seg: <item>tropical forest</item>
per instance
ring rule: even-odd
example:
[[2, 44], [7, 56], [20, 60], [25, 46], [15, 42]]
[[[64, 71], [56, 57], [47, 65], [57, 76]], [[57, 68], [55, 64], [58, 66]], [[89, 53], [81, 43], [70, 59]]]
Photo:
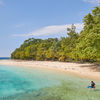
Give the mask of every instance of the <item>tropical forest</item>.
[[23, 44], [13, 52], [12, 51], [11, 58], [12, 59], [30, 60], [45, 61], [43, 60], [52, 61], [72, 61], [89, 62], [100, 62], [100, 6], [96, 6], [98, 7], [94, 7], [94, 9], [89, 13], [85, 16], [83, 20], [84, 26], [83, 30], [79, 33], [76, 32], [76, 28], [74, 24], [69, 28], [66, 28], [66, 37], [61, 37], [60, 39], [56, 38], [40, 39], [30, 38], [27, 40], [25, 40]]

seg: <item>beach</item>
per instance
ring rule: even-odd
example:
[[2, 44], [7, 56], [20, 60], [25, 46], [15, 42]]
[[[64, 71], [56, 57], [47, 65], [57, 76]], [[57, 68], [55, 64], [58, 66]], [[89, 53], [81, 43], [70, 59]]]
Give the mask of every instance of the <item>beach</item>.
[[94, 64], [86, 63], [80, 64], [82, 63], [75, 63], [65, 62], [49, 61], [28, 61], [24, 60], [26, 61], [22, 60], [0, 60], [0, 65], [6, 65], [13, 66], [26, 67], [41, 68], [47, 69], [55, 71], [60, 71], [58, 72], [69, 74], [71, 75], [80, 77], [89, 79], [94, 80], [100, 81], [100, 71], [98, 70], [97, 70], [99, 66], [95, 66]]
[[[95, 67], [97, 67], [95, 65], [87, 63], [83, 64], [77, 63], [59, 62], [45, 61], [34, 61], [16, 60], [0, 60], [0, 100], [68, 100], [99, 100], [100, 98], [100, 74], [98, 69], [97, 71], [93, 69]], [[93, 91], [87, 87], [89, 86], [92, 79], [96, 84], [96, 86], [95, 91]], [[92, 67], [92, 69], [90, 68], [91, 67]]]

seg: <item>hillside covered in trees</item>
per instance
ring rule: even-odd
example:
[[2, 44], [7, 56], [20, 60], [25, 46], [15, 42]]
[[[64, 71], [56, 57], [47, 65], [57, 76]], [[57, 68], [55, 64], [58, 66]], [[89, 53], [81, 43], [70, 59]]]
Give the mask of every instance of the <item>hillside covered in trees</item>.
[[40, 39], [37, 39], [31, 38], [25, 41], [24, 42], [20, 47], [21, 48], [17, 48], [11, 55], [11, 59], [15, 59], [30, 60], [49, 60], [66, 61], [73, 61], [71, 60], [78, 61], [99, 61], [100, 63], [100, 7], [98, 6], [99, 7], [95, 7], [92, 11], [92, 13], [88, 13], [84, 18], [83, 20], [84, 24], [84, 28], [80, 33], [80, 34], [75, 31], [76, 28], [73, 24], [71, 28], [67, 28], [67, 32], [66, 37], [61, 37], [61, 39], [53, 38], [49, 38], [44, 40]]

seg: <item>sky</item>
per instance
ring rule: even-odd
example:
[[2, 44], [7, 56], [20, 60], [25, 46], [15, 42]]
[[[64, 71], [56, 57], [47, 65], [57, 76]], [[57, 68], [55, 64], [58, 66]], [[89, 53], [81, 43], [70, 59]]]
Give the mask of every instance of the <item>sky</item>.
[[76, 28], [76, 31], [79, 32], [81, 31], [84, 25], [83, 24], [83, 20], [84, 16], [90, 12], [96, 6], [97, 6], [100, 1], [100, 0], [0, 0], [0, 57], [10, 57], [11, 53], [23, 43], [26, 39], [34, 37], [35, 38], [39, 38], [43, 39], [50, 38], [55, 38], [55, 37], [59, 38], [67, 35], [67, 31], [66, 29], [72, 25], [70, 24], [75, 24]]

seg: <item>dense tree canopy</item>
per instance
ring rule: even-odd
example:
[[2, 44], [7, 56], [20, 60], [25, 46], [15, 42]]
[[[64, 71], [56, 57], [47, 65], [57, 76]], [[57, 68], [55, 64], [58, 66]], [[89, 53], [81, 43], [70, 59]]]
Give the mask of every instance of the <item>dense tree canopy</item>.
[[67, 28], [67, 33], [66, 37], [61, 37], [61, 39], [53, 38], [49, 38], [44, 40], [40, 39], [37, 39], [31, 38], [25, 41], [24, 42], [20, 47], [21, 48], [17, 48], [11, 55], [11, 58], [14, 59], [32, 60], [51, 60], [68, 61], [74, 60], [77, 61], [89, 61], [91, 60], [96, 61], [100, 61], [100, 7], [95, 7], [92, 11], [92, 13], [87, 14], [84, 18], [83, 20], [84, 24], [84, 28], [80, 34], [75, 31], [76, 28], [73, 23], [71, 28]]

